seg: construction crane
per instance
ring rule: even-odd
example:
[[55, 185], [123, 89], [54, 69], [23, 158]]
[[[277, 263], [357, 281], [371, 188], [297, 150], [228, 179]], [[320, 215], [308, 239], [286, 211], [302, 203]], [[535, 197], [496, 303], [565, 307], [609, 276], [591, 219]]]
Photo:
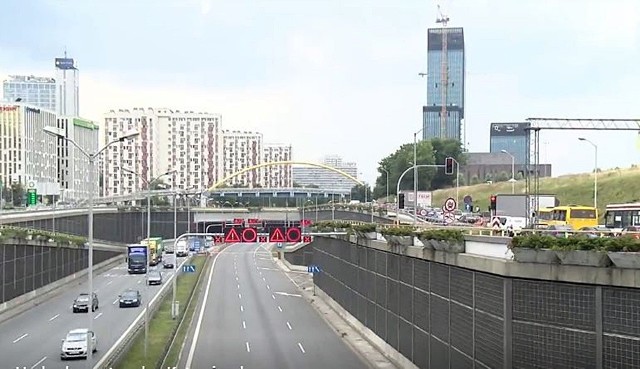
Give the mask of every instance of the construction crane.
[[441, 77], [440, 81], [441, 91], [441, 103], [440, 126], [440, 139], [447, 139], [447, 101], [449, 80], [448, 65], [448, 39], [446, 29], [449, 19], [447, 15], [443, 13], [440, 5], [438, 5], [438, 16], [435, 22], [442, 24], [442, 44], [441, 67]]

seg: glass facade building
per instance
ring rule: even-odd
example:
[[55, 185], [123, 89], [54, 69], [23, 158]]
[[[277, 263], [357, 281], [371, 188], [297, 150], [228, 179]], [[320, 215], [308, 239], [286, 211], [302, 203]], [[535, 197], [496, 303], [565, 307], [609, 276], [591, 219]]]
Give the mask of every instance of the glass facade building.
[[56, 111], [56, 83], [54, 78], [30, 76], [20, 76], [14, 75], [3, 81], [3, 100], [10, 103], [15, 102], [20, 98], [22, 103], [34, 106], [50, 111]]
[[[462, 140], [462, 122], [464, 118], [465, 64], [464, 34], [462, 28], [433, 28], [428, 30], [427, 105], [423, 107], [423, 139], [429, 139], [437, 137]], [[443, 102], [442, 70], [443, 52], [443, 32], [446, 36], [447, 44], [447, 84], [446, 105], [447, 115], [443, 133], [441, 127], [441, 118]]]
[[530, 123], [517, 122], [515, 123], [491, 123], [490, 130], [490, 153], [500, 153], [503, 149], [515, 157], [515, 165], [525, 165], [530, 154], [530, 141], [527, 128], [530, 128]]

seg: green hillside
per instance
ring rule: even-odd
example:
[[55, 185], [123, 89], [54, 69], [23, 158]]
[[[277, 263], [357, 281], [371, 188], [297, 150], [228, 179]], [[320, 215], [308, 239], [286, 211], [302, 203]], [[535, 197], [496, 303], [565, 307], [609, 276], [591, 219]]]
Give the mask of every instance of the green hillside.
[[[634, 168], [605, 171], [598, 173], [598, 202], [599, 214], [603, 215], [606, 204], [640, 201], [640, 168]], [[594, 177], [592, 173], [569, 175], [552, 178], [540, 178], [540, 194], [555, 194], [562, 204], [593, 205], [593, 197]], [[479, 206], [482, 211], [486, 211], [489, 204], [490, 194], [511, 194], [511, 183], [504, 182], [489, 184], [482, 184], [460, 187], [459, 192], [460, 203], [465, 195], [471, 195], [474, 201], [474, 206]], [[433, 206], [441, 206], [448, 197], [455, 198], [455, 188], [433, 191]], [[515, 192], [521, 194], [525, 192], [525, 181], [522, 180], [515, 184]]]

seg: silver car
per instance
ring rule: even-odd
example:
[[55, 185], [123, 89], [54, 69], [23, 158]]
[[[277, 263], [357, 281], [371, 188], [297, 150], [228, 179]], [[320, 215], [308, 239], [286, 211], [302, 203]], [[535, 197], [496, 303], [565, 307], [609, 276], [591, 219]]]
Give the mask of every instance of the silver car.
[[152, 270], [147, 273], [147, 285], [161, 285], [163, 281], [163, 279], [162, 272], [156, 270]]

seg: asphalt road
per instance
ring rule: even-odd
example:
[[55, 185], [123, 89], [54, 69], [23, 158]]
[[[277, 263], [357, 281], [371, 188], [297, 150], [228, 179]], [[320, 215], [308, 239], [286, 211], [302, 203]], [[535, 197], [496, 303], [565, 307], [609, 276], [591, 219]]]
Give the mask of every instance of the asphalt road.
[[199, 316], [202, 302], [196, 311], [191, 338], [185, 345], [180, 368], [192, 369], [209, 368], [224, 369], [231, 368], [250, 369], [325, 368], [358, 369], [368, 367], [359, 358], [300, 295], [295, 285], [275, 264], [265, 249], [258, 244], [235, 244], [220, 253], [213, 267], [213, 273], [207, 276], [208, 289], [201, 321]]
[[[83, 359], [61, 361], [60, 355], [62, 340], [70, 329], [88, 328], [88, 313], [72, 313], [72, 303], [79, 293], [86, 292], [87, 282], [69, 288], [45, 303], [37, 306], [0, 324], [0, 359], [2, 368], [51, 369], [64, 369], [87, 368], [87, 361]], [[144, 304], [153, 298], [161, 286], [146, 286], [145, 275], [128, 275], [125, 262], [110, 270], [94, 276], [94, 289], [98, 295], [99, 309], [94, 312], [93, 327], [97, 337], [97, 351], [93, 356], [93, 363], [97, 362], [124, 332], [144, 308]], [[118, 308], [118, 295], [128, 288], [138, 289], [141, 293], [143, 306], [139, 308]], [[164, 284], [173, 272], [168, 269], [164, 271]], [[180, 257], [179, 263], [185, 259]]]

